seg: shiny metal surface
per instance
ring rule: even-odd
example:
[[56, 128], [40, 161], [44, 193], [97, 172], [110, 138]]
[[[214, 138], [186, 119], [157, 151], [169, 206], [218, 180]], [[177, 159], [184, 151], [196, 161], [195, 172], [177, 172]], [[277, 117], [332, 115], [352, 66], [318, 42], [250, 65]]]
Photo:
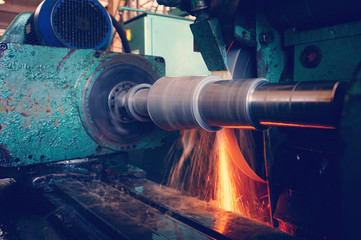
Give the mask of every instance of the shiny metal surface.
[[309, 82], [304, 82], [268, 84], [261, 85], [255, 90], [250, 99], [253, 116], [261, 125], [276, 126], [291, 126], [306, 127], [329, 128], [334, 128], [337, 123], [340, 114], [343, 96], [344, 96], [345, 86], [342, 82], [328, 81]]
[[183, 77], [164, 77], [155, 82], [152, 87], [148, 84], [143, 87], [139, 85], [129, 90], [125, 103], [128, 113], [139, 121], [144, 121], [150, 118], [158, 127], [168, 130], [191, 129], [203, 129], [209, 131], [218, 131], [221, 127], [265, 130], [268, 126], [281, 126], [327, 128], [336, 128], [339, 119], [345, 91], [345, 86], [343, 82], [328, 81], [310, 82], [274, 83], [269, 83], [267, 79], [260, 78], [254, 79], [224, 80], [214, 76], [187, 76]]
[[255, 128], [260, 129], [262, 128], [253, 117], [253, 112], [250, 102], [254, 89], [261, 85], [269, 82], [265, 79], [260, 78], [256, 79], [247, 79], [227, 81], [219, 81], [210, 85], [200, 94], [199, 107], [202, 118], [209, 126], [245, 128]]
[[187, 129], [196, 128], [200, 129], [202, 128], [211, 131], [218, 130], [218, 128], [214, 128], [207, 126], [200, 116], [198, 106], [199, 95], [202, 91], [202, 89], [207, 87], [211, 83], [222, 80], [221, 78], [214, 76], [188, 76], [184, 77], [164, 77], [155, 82], [151, 88], [148, 97], [148, 112], [153, 122], [161, 128], [168, 130]]
[[127, 94], [132, 87], [137, 86], [136, 83], [129, 81], [124, 81], [126, 82], [121, 82], [114, 86], [112, 90], [110, 92], [108, 98], [108, 102], [109, 114], [111, 118], [115, 121], [118, 121], [122, 123], [127, 123], [132, 122], [135, 120], [134, 119], [131, 115], [127, 113], [125, 106], [125, 98]]
[[149, 90], [151, 86], [150, 84], [140, 84], [136, 86], [135, 86], [129, 90], [125, 98], [125, 102], [122, 104], [124, 104], [129, 115], [130, 115], [134, 118], [139, 121], [144, 122], [150, 121], [149, 115], [147, 109], [147, 99], [149, 91]]

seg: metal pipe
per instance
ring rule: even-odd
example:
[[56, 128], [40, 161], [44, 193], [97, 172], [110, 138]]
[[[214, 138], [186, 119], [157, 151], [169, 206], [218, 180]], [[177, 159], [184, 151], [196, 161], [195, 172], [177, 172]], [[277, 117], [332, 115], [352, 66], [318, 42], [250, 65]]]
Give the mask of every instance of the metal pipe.
[[254, 117], [261, 125], [274, 126], [291, 126], [325, 128], [334, 128], [337, 124], [340, 114], [345, 90], [345, 86], [344, 82], [326, 81], [306, 82], [266, 84], [258, 87], [254, 92], [250, 100], [252, 106]]
[[252, 79], [233, 81], [224, 80], [213, 83], [203, 90], [204, 91], [200, 94], [199, 103], [199, 107], [202, 118], [208, 126], [215, 127], [215, 126], [222, 127], [227, 127], [261, 129], [263, 128], [253, 116], [252, 108], [250, 100], [256, 88], [261, 85], [269, 82], [265, 79], [260, 78], [258, 79]]
[[306, 82], [282, 83], [270, 83], [265, 79], [224, 80], [215, 76], [189, 76], [185, 77], [164, 77], [155, 82], [152, 86], [136, 86], [129, 90], [126, 100], [128, 113], [138, 120], [141, 119], [146, 120], [148, 116], [159, 127], [168, 130], [190, 129], [195, 128], [216, 131], [224, 127], [231, 128], [264, 129], [268, 126], [291, 126], [302, 127], [335, 128], [339, 119], [345, 91], [345, 83], [332, 81]]
[[214, 131], [219, 129], [218, 127], [214, 128], [209, 126], [205, 123], [200, 115], [198, 104], [199, 95], [206, 86], [214, 82], [222, 80], [221, 78], [214, 76], [187, 76], [185, 77], [164, 77], [156, 81], [151, 88], [147, 100], [148, 112], [153, 122], [161, 128], [168, 130], [202, 128], [209, 131]]
[[147, 108], [147, 98], [149, 93], [149, 89], [142, 89], [138, 91], [137, 91], [134, 96], [134, 100], [133, 107], [134, 105], [134, 110], [136, 113], [136, 114], [140, 116], [149, 118], [149, 116]]
[[126, 109], [126, 110], [130, 116], [139, 121], [144, 122], [150, 121], [149, 114], [148, 115], [147, 105], [149, 90], [152, 86], [149, 84], [140, 84], [130, 88], [125, 97], [125, 100], [123, 104]]

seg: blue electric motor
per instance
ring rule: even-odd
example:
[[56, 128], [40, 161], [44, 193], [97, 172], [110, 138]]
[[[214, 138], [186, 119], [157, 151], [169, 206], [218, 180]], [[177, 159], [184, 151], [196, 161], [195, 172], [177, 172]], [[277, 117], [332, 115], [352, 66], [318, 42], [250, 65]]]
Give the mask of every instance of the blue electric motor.
[[107, 49], [111, 42], [112, 38], [112, 21], [110, 16], [100, 3], [96, 0], [44, 0], [38, 7], [26, 23], [25, 32], [25, 43], [50, 46], [74, 48], [93, 49]]

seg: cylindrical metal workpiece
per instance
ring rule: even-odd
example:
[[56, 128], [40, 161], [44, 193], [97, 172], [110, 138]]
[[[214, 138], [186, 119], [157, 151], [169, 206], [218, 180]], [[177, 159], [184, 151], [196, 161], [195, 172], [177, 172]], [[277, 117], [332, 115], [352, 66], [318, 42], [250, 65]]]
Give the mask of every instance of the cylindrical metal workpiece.
[[140, 116], [148, 118], [150, 121], [147, 107], [147, 99], [149, 92], [149, 88], [147, 89], [142, 89], [136, 92], [134, 98], [135, 99], [133, 104], [134, 108], [134, 111]]
[[198, 102], [200, 93], [211, 83], [222, 80], [221, 78], [214, 76], [188, 76], [184, 77], [164, 77], [155, 82], [153, 86], [152, 86], [148, 95], [148, 112], [153, 122], [161, 128], [168, 130], [202, 128], [211, 131], [217, 130], [220, 128], [213, 128], [208, 126], [202, 119], [200, 115]]
[[259, 86], [254, 92], [250, 99], [253, 116], [261, 125], [276, 126], [320, 127], [325, 128], [331, 127], [332, 128], [336, 125], [339, 117], [345, 91], [345, 86], [344, 82], [326, 81], [304, 81], [306, 82], [284, 83], [270, 83]]
[[256, 79], [233, 80], [229, 81], [225, 80], [216, 82], [211, 84], [201, 92], [198, 102], [201, 116], [208, 126], [247, 128], [261, 128], [261, 127], [253, 116], [250, 100], [256, 88], [261, 85], [269, 82], [265, 79], [260, 78]]
[[127, 93], [127, 94], [125, 98], [125, 103], [124, 103], [126, 110], [130, 116], [139, 121], [144, 122], [150, 121], [150, 120], [147, 108], [147, 100], [149, 92], [149, 90], [151, 86], [150, 84], [140, 84], [131, 88]]
[[208, 131], [216, 131], [223, 127], [231, 128], [264, 129], [268, 126], [284, 126], [330, 128], [335, 128], [339, 119], [345, 91], [345, 84], [341, 82], [330, 81], [277, 83], [270, 83], [265, 79], [261, 78], [253, 79], [226, 80], [213, 76], [189, 76], [185, 77], [164, 77], [155, 82], [153, 86], [135, 86], [128, 93], [126, 102], [128, 113], [136, 119], [145, 121], [148, 115], [153, 122], [161, 128], [168, 130], [193, 129], [204, 129]]

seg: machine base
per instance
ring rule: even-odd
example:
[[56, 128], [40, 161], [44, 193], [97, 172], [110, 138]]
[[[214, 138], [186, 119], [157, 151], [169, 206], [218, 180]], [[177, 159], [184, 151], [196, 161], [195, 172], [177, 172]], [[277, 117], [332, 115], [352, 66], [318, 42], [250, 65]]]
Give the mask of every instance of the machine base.
[[[2, 197], [0, 203], [1, 214], [0, 219], [0, 228], [4, 239], [12, 239], [12, 236], [18, 236], [18, 239], [37, 239], [46, 237], [53, 239], [177, 239], [292, 239], [294, 238], [275, 229], [233, 213], [222, 210], [206, 202], [187, 196], [180, 192], [161, 185], [156, 184], [145, 179], [143, 171], [127, 164], [122, 172], [116, 172], [115, 176], [111, 170], [102, 164], [102, 159], [91, 162], [73, 164], [73, 169], [79, 169], [86, 164], [92, 169], [97, 169], [98, 172], [83, 174], [78, 171], [53, 172], [43, 176], [31, 176], [32, 187], [21, 182], [26, 179], [16, 181], [5, 181], [0, 191]], [[70, 167], [69, 162], [62, 167]], [[57, 169], [52, 166], [48, 169]]]

